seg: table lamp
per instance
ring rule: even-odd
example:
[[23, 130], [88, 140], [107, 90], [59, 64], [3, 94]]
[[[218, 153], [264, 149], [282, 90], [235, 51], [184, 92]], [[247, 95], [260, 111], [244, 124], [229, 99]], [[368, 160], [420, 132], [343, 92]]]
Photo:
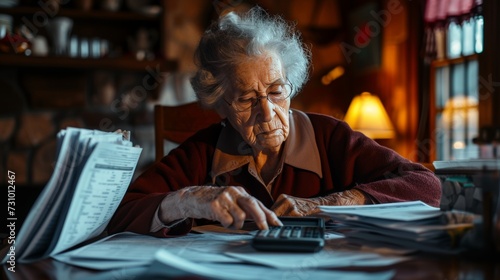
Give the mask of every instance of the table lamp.
[[344, 119], [351, 127], [352, 129], [360, 132], [373, 139], [384, 139], [393, 138], [395, 134], [394, 128], [388, 115], [379, 98], [376, 96], [368, 92], [363, 92], [352, 100]]

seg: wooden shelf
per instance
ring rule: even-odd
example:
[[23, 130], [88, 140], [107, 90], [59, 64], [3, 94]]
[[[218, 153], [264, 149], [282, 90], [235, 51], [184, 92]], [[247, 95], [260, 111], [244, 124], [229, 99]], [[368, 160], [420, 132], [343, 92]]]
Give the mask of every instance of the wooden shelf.
[[27, 16], [27, 20], [31, 20], [34, 14], [42, 12], [49, 19], [53, 17], [59, 16], [63, 16], [68, 17], [75, 19], [94, 20], [117, 21], [152, 21], [150, 22], [158, 21], [160, 15], [151, 15], [128, 11], [119, 11], [115, 12], [99, 10], [84, 11], [76, 9], [66, 8], [61, 8], [56, 14], [52, 16], [39, 7], [15, 7], [11, 8], [0, 8], [0, 14], [7, 14], [15, 16]]
[[64, 57], [56, 57], [52, 56], [48, 57], [42, 57], [28, 56], [9, 54], [0, 54], [0, 66], [10, 66], [28, 68], [49, 68], [72, 69], [99, 69], [133, 71], [147, 71], [148, 67], [155, 69], [159, 66], [160, 70], [163, 72], [167, 72], [174, 71], [177, 67], [177, 63], [173, 61], [163, 60], [159, 59], [150, 61], [139, 61], [132, 58], [110, 58], [88, 59]]
[[[46, 21], [59, 16], [69, 17], [75, 21], [74, 28], [77, 35], [86, 36], [90, 34], [110, 40], [111, 44], [123, 46], [126, 42], [130, 26], [147, 27], [161, 28], [163, 11], [157, 14], [148, 14], [127, 10], [121, 10], [116, 12], [94, 9], [95, 10], [86, 11], [62, 5], [57, 13], [51, 11], [40, 6], [30, 6], [0, 7], [0, 14], [7, 14], [13, 16], [18, 23], [24, 23], [39, 28], [36, 23], [41, 24], [41, 21]], [[19, 55], [11, 53], [5, 54], [0, 53], [0, 67], [5, 68], [5, 66], [21, 69], [35, 69], [33, 68], [46, 69], [98, 70], [100, 69], [122, 71], [147, 71], [148, 67], [156, 69], [159, 67], [161, 71], [166, 72], [175, 71], [178, 64], [174, 61], [169, 61], [161, 58], [150, 61], [139, 61], [131, 56], [126, 56], [115, 58], [101, 58], [97, 59], [89, 58], [77, 58], [54, 56], [43, 57]]]

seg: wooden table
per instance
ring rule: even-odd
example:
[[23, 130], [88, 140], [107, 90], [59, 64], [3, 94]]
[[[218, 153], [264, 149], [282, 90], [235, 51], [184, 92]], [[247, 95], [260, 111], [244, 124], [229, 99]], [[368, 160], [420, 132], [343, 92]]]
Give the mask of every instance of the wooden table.
[[[391, 266], [375, 268], [350, 268], [336, 269], [336, 271], [357, 271], [374, 272], [392, 270], [396, 271], [394, 279], [422, 279], [426, 280], [441, 279], [453, 280], [454, 279], [500, 279], [500, 257], [487, 256], [479, 254], [466, 256], [442, 256], [418, 254], [410, 260]], [[102, 272], [85, 269], [69, 265], [51, 259], [47, 259], [36, 263], [26, 264], [17, 264], [15, 274], [4, 269], [8, 266], [4, 265], [2, 279], [62, 279], [60, 280], [89, 279], [99, 276]], [[136, 277], [131, 277], [123, 273], [110, 274], [107, 272], [108, 275], [114, 275], [113, 279], [139, 279]]]

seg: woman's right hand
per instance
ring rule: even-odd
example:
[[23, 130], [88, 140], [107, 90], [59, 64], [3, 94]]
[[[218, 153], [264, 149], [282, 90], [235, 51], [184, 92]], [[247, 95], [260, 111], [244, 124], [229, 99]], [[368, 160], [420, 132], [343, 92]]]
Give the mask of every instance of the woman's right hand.
[[248, 194], [242, 187], [234, 186], [221, 187], [207, 186], [191, 186], [171, 193], [164, 198], [160, 205], [159, 217], [162, 222], [169, 223], [177, 219], [190, 218], [202, 218], [220, 222], [225, 228], [241, 229], [246, 218], [254, 221], [259, 229], [267, 229], [269, 225], [278, 226], [282, 224], [274, 212], [265, 207], [261, 202], [254, 197]]

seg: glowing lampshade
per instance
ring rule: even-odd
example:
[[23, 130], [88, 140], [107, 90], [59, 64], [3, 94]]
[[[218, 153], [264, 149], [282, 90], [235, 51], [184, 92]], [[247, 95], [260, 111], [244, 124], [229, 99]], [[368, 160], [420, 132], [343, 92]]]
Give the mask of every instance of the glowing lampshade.
[[367, 92], [363, 92], [363, 93], [355, 97], [352, 101], [345, 116], [344, 120], [350, 125], [352, 129], [360, 132], [373, 139], [382, 139], [393, 138], [395, 134], [393, 126], [384, 107], [378, 97]]

